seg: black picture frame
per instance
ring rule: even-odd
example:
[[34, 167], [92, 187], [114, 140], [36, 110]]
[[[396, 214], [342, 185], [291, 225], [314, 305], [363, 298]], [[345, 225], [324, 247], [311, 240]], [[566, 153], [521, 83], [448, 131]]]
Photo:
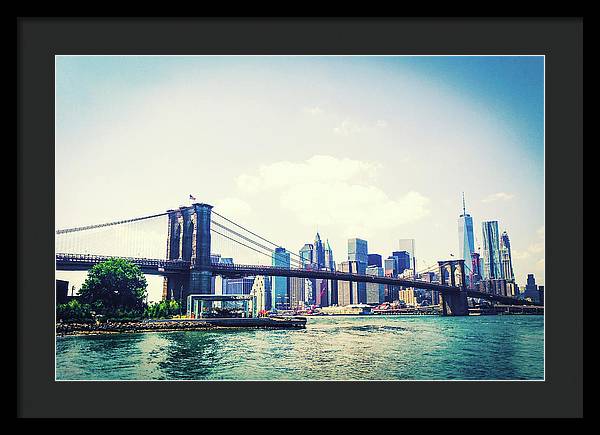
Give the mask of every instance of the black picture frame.
[[[316, 19], [264, 18], [242, 19], [213, 18], [195, 19], [71, 18], [17, 19], [18, 40], [17, 53], [17, 105], [18, 127], [17, 168], [18, 285], [17, 414], [21, 417], [197, 417], [201, 418], [250, 417], [454, 417], [580, 417], [583, 412], [583, 265], [582, 261], [583, 185], [583, 23], [581, 18], [549, 19], [409, 19]], [[54, 56], [58, 54], [490, 54], [545, 54], [545, 173], [546, 283], [545, 382], [294, 382], [114, 382], [54, 382]], [[248, 395], [243, 407], [236, 407], [234, 416], [225, 404], [237, 395]]]

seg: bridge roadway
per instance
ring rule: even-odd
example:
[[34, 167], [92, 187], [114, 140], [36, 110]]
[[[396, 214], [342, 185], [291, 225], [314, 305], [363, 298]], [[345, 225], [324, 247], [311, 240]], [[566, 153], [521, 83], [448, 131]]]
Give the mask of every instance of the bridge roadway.
[[[457, 293], [461, 291], [460, 287], [445, 285], [418, 280], [406, 279], [347, 273], [336, 271], [314, 270], [295, 268], [286, 268], [267, 266], [212, 263], [209, 269], [213, 274], [231, 278], [259, 275], [322, 279], [392, 285], [396, 286], [439, 291], [443, 293]], [[153, 275], [159, 275], [180, 274], [189, 272], [191, 265], [191, 261], [179, 260], [153, 259], [125, 257], [118, 257], [127, 259], [139, 266], [143, 273]], [[56, 270], [75, 271], [87, 270], [97, 264], [114, 257], [108, 256], [81, 254], [68, 254], [56, 253]], [[470, 297], [496, 301], [514, 305], [530, 305], [530, 302], [510, 297], [467, 289], [467, 296]]]

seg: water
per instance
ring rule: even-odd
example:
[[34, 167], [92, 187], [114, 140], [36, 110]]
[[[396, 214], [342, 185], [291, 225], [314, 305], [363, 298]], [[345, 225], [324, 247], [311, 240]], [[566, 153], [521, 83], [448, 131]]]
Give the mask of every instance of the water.
[[56, 379], [61, 380], [451, 380], [499, 380], [544, 379], [544, 337], [543, 316], [531, 315], [514, 316], [475, 316], [465, 317], [407, 316], [309, 317], [306, 330], [237, 330], [160, 332], [111, 335], [57, 337]]

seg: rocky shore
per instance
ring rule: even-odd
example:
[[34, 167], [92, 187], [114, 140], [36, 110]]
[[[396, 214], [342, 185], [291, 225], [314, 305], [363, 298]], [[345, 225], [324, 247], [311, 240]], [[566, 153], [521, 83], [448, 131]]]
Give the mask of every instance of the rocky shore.
[[151, 322], [138, 321], [136, 322], [109, 322], [99, 323], [56, 323], [56, 335], [104, 334], [130, 332], [172, 331], [185, 330], [202, 330], [213, 329], [216, 327], [207, 322], [195, 321], [173, 321]]
[[306, 317], [291, 316], [293, 317], [247, 318], [214, 318], [190, 320], [184, 320], [174, 319], [121, 322], [112, 321], [93, 323], [62, 322], [56, 324], [56, 332], [58, 336], [71, 335], [94, 334], [108, 334], [132, 332], [174, 331], [193, 330], [208, 330], [220, 328], [250, 328], [301, 329], [306, 327]]

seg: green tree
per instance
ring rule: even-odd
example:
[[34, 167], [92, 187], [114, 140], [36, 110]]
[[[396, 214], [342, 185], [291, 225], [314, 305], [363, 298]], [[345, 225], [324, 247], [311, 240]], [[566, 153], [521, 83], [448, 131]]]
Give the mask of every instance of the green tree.
[[81, 303], [90, 305], [94, 310], [104, 313], [111, 313], [121, 309], [143, 310], [146, 295], [147, 280], [137, 265], [127, 260], [118, 258], [112, 258], [91, 268], [86, 279], [79, 292]]
[[57, 309], [56, 316], [58, 320], [68, 321], [77, 320], [90, 320], [92, 319], [90, 306], [86, 304], [82, 304], [77, 300], [73, 299], [67, 303], [57, 305]]

